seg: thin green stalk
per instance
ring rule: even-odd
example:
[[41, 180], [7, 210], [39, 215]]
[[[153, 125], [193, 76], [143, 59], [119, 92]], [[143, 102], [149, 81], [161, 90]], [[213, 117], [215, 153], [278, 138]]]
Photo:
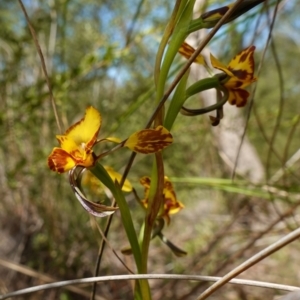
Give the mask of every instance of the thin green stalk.
[[186, 72], [177, 86], [173, 97], [167, 112], [164, 122], [164, 127], [168, 129], [170, 131], [180, 110], [182, 106], [186, 100], [186, 93], [185, 95], [187, 80], [190, 72]]
[[174, 7], [169, 23], [167, 25], [161, 41], [156, 55], [156, 59], [154, 73], [154, 77], [155, 85], [157, 86], [160, 73], [161, 62], [162, 60], [165, 49], [170, 37], [172, 34], [176, 23], [177, 17], [180, 13], [182, 6], [183, 1], [181, 0], [177, 0]]
[[[120, 187], [117, 182], [114, 183], [103, 166], [98, 163], [92, 168], [90, 170], [103, 184], [107, 186], [112, 193], [118, 205], [121, 215], [122, 223], [124, 227], [126, 234], [130, 244], [134, 258], [137, 268], [139, 274], [143, 274], [142, 265], [142, 257], [140, 247], [138, 241], [136, 232], [133, 225], [132, 218], [128, 205]], [[150, 300], [151, 298], [149, 286], [147, 280], [140, 280], [137, 285], [135, 291], [135, 299]]]
[[157, 86], [156, 103], [159, 103], [159, 101], [162, 97], [164, 93], [165, 89], [166, 82], [168, 77], [169, 71], [179, 48], [187, 36], [187, 31], [190, 21], [192, 17], [194, 4], [195, 0], [192, 0], [184, 7], [182, 13], [179, 11], [181, 14], [179, 19], [177, 23], [172, 36], [161, 67], [158, 79]]

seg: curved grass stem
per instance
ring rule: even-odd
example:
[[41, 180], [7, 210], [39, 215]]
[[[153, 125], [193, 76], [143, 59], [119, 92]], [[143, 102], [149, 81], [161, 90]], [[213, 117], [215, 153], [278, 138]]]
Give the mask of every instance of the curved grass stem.
[[248, 269], [252, 266], [256, 264], [260, 261], [269, 256], [280, 249], [289, 244], [300, 237], [300, 228], [298, 228], [276, 242], [272, 244], [255, 255], [231, 271], [215, 283], [201, 294], [196, 300], [202, 300], [206, 299], [216, 291], [235, 277]]

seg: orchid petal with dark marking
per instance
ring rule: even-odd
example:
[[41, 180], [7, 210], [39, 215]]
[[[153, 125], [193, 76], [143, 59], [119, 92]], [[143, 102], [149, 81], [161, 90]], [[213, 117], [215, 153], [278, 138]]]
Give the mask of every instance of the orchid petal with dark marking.
[[[173, 185], [166, 175], [164, 178], [164, 186], [163, 190], [164, 204], [158, 216], [161, 217], [165, 218], [167, 223], [169, 224], [170, 222], [170, 215], [178, 213], [184, 206], [181, 202], [177, 200]], [[151, 181], [150, 177], [145, 176], [140, 179], [140, 183], [143, 185], [144, 189], [144, 198], [141, 202], [146, 208], [148, 205], [148, 201]]]
[[[195, 49], [187, 43], [185, 41], [181, 46], [178, 51], [181, 55], [188, 59], [192, 56], [195, 51]], [[204, 57], [200, 54], [199, 54], [194, 61], [194, 62], [202, 65], [206, 65], [206, 62]]]
[[242, 51], [233, 58], [227, 66], [226, 66], [219, 61], [211, 54], [211, 62], [213, 67], [222, 71], [228, 76], [220, 82], [229, 92], [228, 99], [229, 103], [238, 107], [242, 107], [246, 105], [249, 96], [249, 92], [244, 89], [249, 85], [258, 79], [254, 76], [254, 56], [255, 46], [250, 46]]
[[124, 145], [133, 151], [138, 153], [149, 154], [158, 152], [162, 150], [171, 144], [173, 140], [171, 133], [167, 129], [162, 126], [159, 126], [154, 129], [145, 129], [137, 132], [131, 135], [127, 140]]

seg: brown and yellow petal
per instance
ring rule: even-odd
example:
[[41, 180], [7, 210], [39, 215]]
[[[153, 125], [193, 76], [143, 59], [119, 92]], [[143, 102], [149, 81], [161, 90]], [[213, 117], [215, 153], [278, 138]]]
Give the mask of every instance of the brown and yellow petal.
[[150, 177], [146, 176], [145, 176], [141, 178], [140, 177], [140, 182], [143, 186], [145, 190], [144, 191], [144, 199], [142, 201], [142, 205], [143, 203], [144, 207], [148, 207], [147, 206], [149, 195], [151, 181]]
[[60, 148], [54, 148], [51, 154], [49, 155], [48, 160], [48, 165], [51, 170], [59, 173], [63, 173], [68, 171], [72, 169], [76, 164], [75, 160], [73, 158], [69, 153], [64, 150]]
[[233, 58], [230, 62], [228, 66], [228, 70], [229, 70], [233, 73], [235, 77], [239, 78], [241, 80], [246, 81], [250, 83], [256, 80], [257, 79], [253, 77], [254, 71], [254, 56], [255, 46], [250, 46], [242, 51]]
[[[184, 206], [181, 202], [176, 199], [176, 195], [173, 186], [171, 182], [168, 178], [169, 177], [165, 176], [164, 181], [163, 198], [164, 196], [164, 204], [160, 211], [159, 216], [164, 218], [169, 225], [170, 221], [170, 214], [175, 214], [181, 210]], [[144, 199], [141, 201], [145, 208], [147, 208], [148, 204], [148, 200], [151, 181], [150, 177], [145, 176], [140, 179], [140, 183], [144, 186], [145, 190]]]
[[[192, 56], [195, 51], [195, 49], [187, 43], [185, 41], [181, 46], [178, 51], [181, 55], [188, 59]], [[194, 61], [194, 62], [202, 65], [206, 65], [206, 63], [204, 57], [200, 54], [199, 54]]]
[[172, 184], [170, 180], [169, 180], [167, 176], [165, 176], [164, 181], [164, 190], [163, 190], [165, 198], [174, 203], [178, 200], [176, 200], [176, 195]]
[[151, 181], [150, 177], [146, 176], [143, 176], [145, 177], [140, 178], [140, 183], [145, 187], [143, 188], [148, 188], [149, 190], [151, 182]]
[[243, 81], [238, 78], [234, 76], [235, 77], [231, 77], [223, 84], [227, 89], [231, 89], [244, 88], [246, 87], [251, 83]]
[[233, 89], [229, 90], [228, 102], [232, 105], [236, 105], [238, 107], [242, 107], [246, 105], [248, 97], [250, 96], [249, 92], [243, 89]]
[[164, 200], [164, 204], [163, 211], [161, 215], [163, 217], [164, 217], [168, 225], [169, 225], [171, 220], [170, 217], [171, 214], [175, 214], [179, 212], [184, 206], [179, 201], [175, 201], [175, 203], [173, 200], [166, 198]]
[[165, 211], [169, 214], [175, 214], [179, 212], [183, 207], [184, 209], [184, 205], [181, 202], [177, 201], [175, 203], [172, 201], [168, 201], [168, 199], [165, 199], [165, 203], [164, 208], [165, 206]]
[[89, 105], [86, 110], [84, 118], [70, 127], [65, 134], [68, 138], [72, 140], [78, 145], [86, 144], [85, 145], [86, 148], [91, 148], [96, 141], [101, 125], [101, 116], [99, 112], [93, 107]]
[[173, 140], [171, 133], [167, 129], [162, 126], [158, 126], [157, 128], [153, 129], [147, 129], [139, 131], [131, 135], [127, 140], [124, 145], [130, 149], [135, 152], [146, 154], [154, 153], [158, 152], [162, 150], [171, 144]]
[[176, 213], [184, 207], [182, 203], [177, 200], [175, 191], [174, 190], [173, 185], [166, 175], [165, 177], [164, 184], [164, 190], [165, 204], [165, 208], [169, 214], [174, 214]]

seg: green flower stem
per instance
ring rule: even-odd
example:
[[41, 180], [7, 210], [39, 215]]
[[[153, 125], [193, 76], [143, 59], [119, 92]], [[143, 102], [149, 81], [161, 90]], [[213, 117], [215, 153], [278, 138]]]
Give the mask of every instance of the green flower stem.
[[[112, 193], [118, 205], [121, 215], [122, 223], [124, 227], [126, 234], [130, 244], [135, 261], [137, 268], [139, 274], [143, 274], [142, 269], [142, 257], [135, 229], [133, 224], [131, 214], [128, 205], [120, 187], [117, 182], [114, 183], [110, 176], [102, 165], [97, 162], [94, 167], [88, 169], [112, 192]], [[150, 300], [151, 298], [149, 286], [147, 280], [139, 280], [135, 290], [135, 299]]]
[[214, 89], [212, 88], [217, 88], [217, 89], [221, 87], [220, 83], [219, 76], [213, 76], [213, 77], [202, 79], [201, 80], [196, 82], [189, 87], [186, 91], [185, 96], [186, 94], [186, 99], [205, 90]]
[[[164, 93], [166, 83], [170, 69], [178, 50], [187, 36], [187, 32], [190, 21], [192, 17], [193, 9], [195, 0], [193, 0], [188, 2], [182, 9], [182, 12], [179, 8], [178, 14], [180, 14], [180, 17], [178, 17], [178, 21], [175, 28], [172, 36], [162, 64], [158, 79], [156, 99], [156, 103], [159, 103], [159, 101], [162, 97]], [[181, 4], [180, 8], [182, 7]]]
[[[187, 90], [186, 85], [188, 74], [186, 74], [182, 79], [178, 85], [175, 92], [172, 100], [166, 115], [164, 126], [170, 131], [180, 110], [182, 114], [189, 116], [193, 116], [206, 113], [215, 110], [221, 109], [227, 101], [228, 97], [228, 93], [227, 89], [220, 85], [219, 76], [215, 76], [210, 78], [206, 78], [199, 81], [190, 86]], [[213, 88], [218, 90], [223, 93], [223, 97], [215, 104], [208, 107], [203, 108], [199, 109], [188, 109], [183, 106], [184, 102], [190, 97], [203, 91], [211, 89]]]
[[176, 22], [177, 17], [180, 12], [182, 8], [183, 1], [179, 0], [177, 0], [169, 22], [167, 25], [161, 41], [157, 52], [155, 65], [154, 76], [155, 85], [157, 86], [160, 72], [161, 63], [165, 48], [174, 29]]
[[147, 274], [148, 272], [148, 259], [149, 249], [151, 238], [151, 234], [152, 230], [151, 226], [152, 225], [147, 222], [147, 214], [146, 216], [144, 230], [142, 245], [142, 258], [143, 258], [142, 262], [142, 266], [143, 274]]
[[164, 127], [170, 131], [182, 106], [186, 100], [186, 88], [187, 80], [190, 72], [186, 72], [178, 84], [173, 97], [169, 106], [165, 119], [164, 123]]
[[189, 109], [183, 106], [182, 105], [181, 112], [182, 114], [188, 116], [192, 116], [204, 114], [212, 111], [217, 110], [219, 115], [220, 112], [218, 110], [222, 109], [222, 108], [227, 101], [228, 99], [228, 93], [227, 89], [221, 86], [220, 85], [217, 89], [222, 91], [223, 93], [223, 97], [216, 103], [210, 106], [198, 109]]
[[201, 15], [198, 19], [194, 20], [192, 20], [188, 29], [188, 33], [190, 34], [201, 29], [206, 28], [210, 28], [214, 26], [208, 26], [202, 18]]

